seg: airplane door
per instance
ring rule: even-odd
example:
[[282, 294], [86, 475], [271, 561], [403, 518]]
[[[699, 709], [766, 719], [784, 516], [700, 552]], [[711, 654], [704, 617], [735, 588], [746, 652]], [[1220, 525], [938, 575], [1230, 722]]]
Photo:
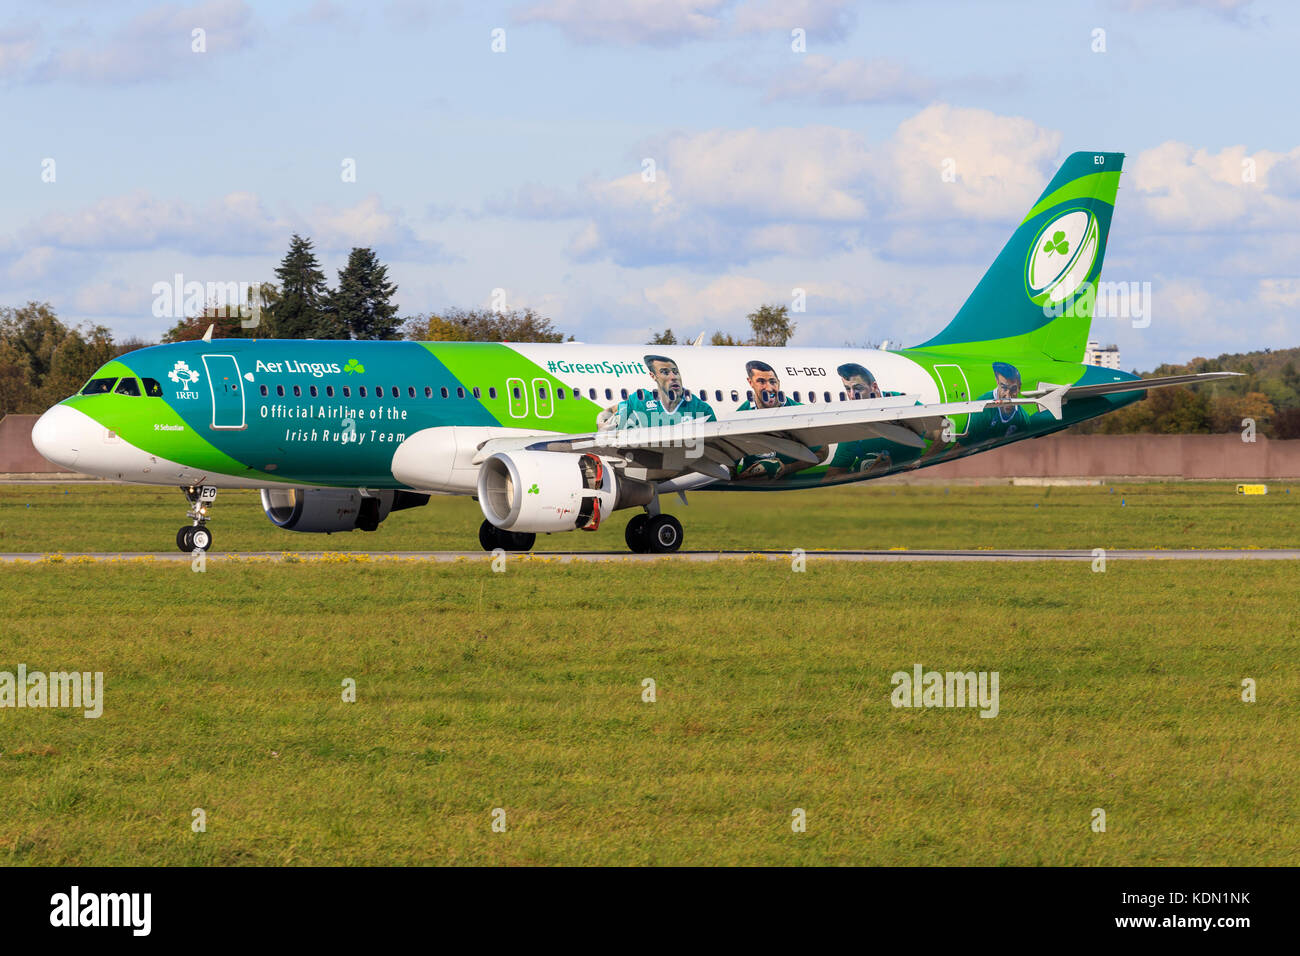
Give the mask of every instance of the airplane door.
[[246, 428], [245, 413], [244, 386], [235, 357], [231, 355], [204, 355], [202, 359], [207, 375], [213, 408], [211, 428], [222, 430], [237, 430]]
[[[939, 380], [943, 393], [943, 401], [948, 402], [964, 402], [973, 400], [964, 373], [959, 365], [952, 364], [934, 365], [934, 370]], [[969, 414], [950, 416], [956, 436], [966, 435], [969, 427]]]

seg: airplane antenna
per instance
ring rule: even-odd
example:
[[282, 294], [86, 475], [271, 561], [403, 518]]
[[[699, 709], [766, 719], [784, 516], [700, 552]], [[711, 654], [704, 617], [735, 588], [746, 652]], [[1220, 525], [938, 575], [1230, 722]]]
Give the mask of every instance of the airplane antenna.
[[210, 344], [215, 325], [211, 323], [202, 337], [202, 341]]
[[705, 334], [704, 332], [700, 332], [694, 340], [689, 344], [693, 347], [699, 347], [703, 345], [704, 336]]

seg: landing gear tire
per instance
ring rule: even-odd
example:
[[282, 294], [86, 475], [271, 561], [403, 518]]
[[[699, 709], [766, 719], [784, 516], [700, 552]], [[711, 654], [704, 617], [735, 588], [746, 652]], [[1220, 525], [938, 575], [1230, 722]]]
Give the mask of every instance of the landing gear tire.
[[210, 549], [212, 542], [212, 535], [209, 529], [204, 526], [199, 526], [191, 529], [191, 533], [189, 537], [191, 548], [206, 552]]
[[680, 522], [674, 517], [664, 513], [648, 519], [645, 530], [649, 553], [675, 553], [680, 548], [683, 536], [683, 531]]
[[514, 532], [498, 528], [485, 519], [480, 526], [479, 533], [479, 541], [483, 550], [491, 552], [499, 548], [506, 551], [519, 552], [526, 552], [531, 550], [535, 543], [536, 533], [528, 533]]
[[179, 529], [176, 536], [176, 541], [179, 551], [188, 553], [193, 551], [193, 547], [191, 541], [192, 535], [195, 529], [194, 526], [188, 525]]
[[625, 529], [625, 540], [628, 547], [633, 553], [648, 553], [650, 549], [650, 543], [647, 532], [647, 527], [650, 517], [644, 513], [640, 513], [633, 516], [629, 521]]

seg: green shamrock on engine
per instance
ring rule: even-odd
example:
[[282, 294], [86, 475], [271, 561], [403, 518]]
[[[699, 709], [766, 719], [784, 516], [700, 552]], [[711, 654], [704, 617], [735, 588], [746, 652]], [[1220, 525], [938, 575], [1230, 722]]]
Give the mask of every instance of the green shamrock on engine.
[[1045, 244], [1042, 251], [1050, 253], [1054, 252], [1064, 255], [1068, 253], [1069, 247], [1069, 243], [1063, 230], [1057, 230]]
[[347, 374], [359, 373], [364, 373], [365, 369], [356, 359], [349, 359], [343, 370]]

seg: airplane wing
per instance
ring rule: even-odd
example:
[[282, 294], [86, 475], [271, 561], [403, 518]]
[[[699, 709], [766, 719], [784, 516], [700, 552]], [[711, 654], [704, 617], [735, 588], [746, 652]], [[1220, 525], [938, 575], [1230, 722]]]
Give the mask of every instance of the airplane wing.
[[[654, 453], [654, 470], [682, 474], [693, 472], [721, 480], [731, 480], [733, 463], [746, 456], [775, 453], [812, 464], [822, 460], [812, 448], [830, 443], [880, 438], [917, 448], [926, 446], [920, 434], [941, 427], [949, 416], [979, 413], [992, 406], [1013, 404], [1043, 407], [1059, 420], [1065, 386], [1039, 396], [998, 403], [989, 400], [924, 404], [914, 394], [831, 405], [788, 406], [774, 409], [758, 409], [724, 421], [687, 421], [674, 425], [619, 429], [531, 439], [525, 447], [535, 450], [597, 454], [614, 459], [636, 460], [639, 452]], [[520, 447], [519, 439], [488, 440], [473, 458], [476, 464], [497, 451]]]
[[[1064, 396], [1065, 401], [1121, 392], [1136, 391], [1179, 385], [1190, 385], [1240, 376], [1245, 373], [1227, 372], [1202, 373], [1155, 377], [1147, 379], [1118, 381], [1079, 386], [1069, 386]], [[1041, 382], [1037, 391], [1022, 392], [1023, 396], [1032, 397], [1045, 394], [1062, 387]]]

